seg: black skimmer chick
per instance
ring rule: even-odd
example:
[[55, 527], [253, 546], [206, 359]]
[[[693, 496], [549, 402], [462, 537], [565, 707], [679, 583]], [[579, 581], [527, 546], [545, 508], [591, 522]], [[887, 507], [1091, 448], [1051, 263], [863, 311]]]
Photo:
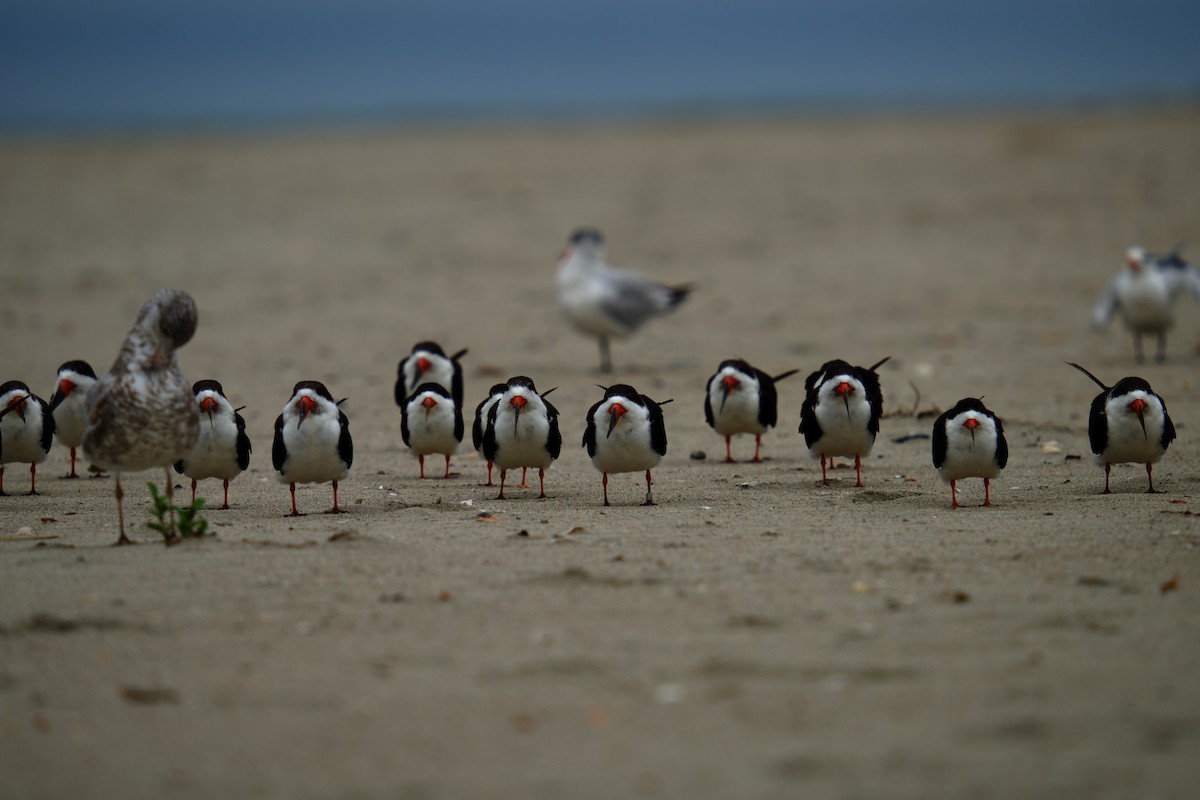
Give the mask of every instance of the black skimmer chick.
[[86, 361], [74, 360], [65, 363], [58, 369], [55, 389], [50, 400], [50, 409], [56, 423], [55, 436], [62, 445], [69, 448], [70, 472], [64, 478], [73, 479], [78, 478], [76, 467], [77, 449], [82, 442], [86, 416], [86, 400], [88, 391], [97, 379], [94, 370]]
[[823, 483], [827, 486], [826, 456], [832, 468], [834, 456], [855, 457], [856, 487], [861, 487], [861, 457], [870, 451], [878, 432], [883, 399], [876, 369], [888, 360], [890, 356], [867, 368], [853, 366], [842, 360], [829, 361], [805, 380], [806, 395], [802, 405], [799, 432], [803, 435], [812, 457], [820, 457]]
[[691, 290], [689, 285], [667, 286], [649, 281], [631, 272], [606, 264], [604, 236], [596, 229], [581, 228], [574, 232], [560, 258], [558, 272], [558, 291], [560, 304], [568, 320], [581, 331], [598, 339], [601, 359], [601, 371], [611, 373], [610, 338], [629, 335], [648, 320], [671, 311], [683, 301]]
[[1125, 377], [1111, 387], [1105, 385], [1089, 371], [1072, 362], [1067, 362], [1095, 382], [1103, 390], [1093, 400], [1090, 408], [1088, 428], [1089, 442], [1097, 464], [1104, 464], [1106, 479], [1104, 494], [1111, 494], [1110, 483], [1111, 464], [1120, 463], [1145, 463], [1148, 481], [1147, 493], [1157, 493], [1153, 486], [1152, 466], [1161, 459], [1177, 434], [1162, 398], [1154, 393], [1149, 383], [1140, 377]]
[[449, 390], [437, 383], [425, 383], [418, 386], [402, 408], [402, 437], [404, 442], [419, 459], [420, 479], [425, 480], [424, 457], [431, 454], [443, 454], [445, 458], [444, 478], [450, 478], [450, 458], [456, 451], [464, 436], [464, 422], [461, 405], [455, 402]]
[[597, 470], [601, 471], [605, 507], [610, 505], [607, 492], [609, 473], [646, 472], [646, 497], [644, 505], [653, 505], [651, 469], [660, 463], [667, 451], [667, 440], [662, 405], [673, 401], [656, 402], [628, 385], [619, 384], [605, 388], [604, 396], [588, 410], [582, 443]]
[[463, 402], [463, 374], [459, 359], [469, 351], [465, 348], [447, 357], [440, 345], [432, 341], [423, 341], [415, 344], [410, 354], [399, 362], [394, 397], [397, 406], [403, 409], [419, 385], [426, 383], [436, 383], [448, 390], [456, 405], [461, 409]]
[[794, 369], [772, 377], [741, 359], [732, 359], [721, 362], [718, 370], [707, 382], [704, 409], [706, 422], [719, 434], [725, 437], [726, 449], [726, 463], [733, 463], [730, 445], [733, 434], [752, 433], [755, 437], [755, 452], [752, 462], [760, 462], [761, 435], [777, 423], [778, 403], [775, 383], [796, 373]]
[[195, 502], [198, 480], [217, 478], [223, 481], [223, 503], [220, 509], [229, 509], [228, 498], [229, 482], [248, 467], [251, 453], [251, 443], [246, 433], [245, 419], [238, 413], [243, 407], [235, 409], [225, 396], [221, 384], [214, 380], [202, 380], [193, 384], [193, 392], [201, 417], [200, 431], [196, 443], [188, 453], [174, 465], [175, 471], [191, 479], [192, 501]]
[[[507, 384], [500, 383], [492, 386], [489, 390], [488, 394], [479, 404], [476, 409], [472, 430], [472, 443], [477, 453], [483, 456], [483, 439], [489, 412], [507, 390]], [[487, 458], [487, 482], [484, 486], [493, 486], [492, 474], [493, 462]]]
[[98, 379], [87, 394], [88, 410], [81, 450], [90, 463], [114, 473], [120, 535], [116, 545], [131, 544], [124, 531], [121, 479], [122, 472], [137, 472], [160, 466], [165, 471], [167, 502], [171, 505], [169, 541], [174, 537], [173, 482], [169, 468], [192, 448], [199, 434], [199, 411], [189, 384], [178, 365], [175, 351], [192, 339], [199, 321], [196, 306], [190, 295], [178, 290], [162, 289], [143, 305], [110, 371]]
[[932, 461], [941, 479], [950, 485], [952, 496], [952, 508], [959, 508], [956, 497], [956, 481], [966, 478], [983, 478], [985, 495], [983, 505], [990, 506], [990, 479], [997, 477], [1007, 464], [1008, 450], [1001, 420], [983, 405], [981, 399], [965, 398], [936, 419], [932, 433]]
[[28, 495], [37, 495], [36, 484], [36, 465], [46, 459], [53, 441], [56, 424], [48, 403], [41, 398], [31, 393], [27, 385], [20, 381], [9, 381], [0, 386], [0, 496], [6, 495], [3, 484], [4, 463], [30, 463], [31, 487]]
[[1156, 362], [1165, 361], [1166, 334], [1174, 320], [1173, 304], [1178, 294], [1185, 289], [1200, 301], [1200, 272], [1183, 260], [1178, 247], [1165, 255], [1149, 254], [1143, 247], [1130, 247], [1126, 254], [1125, 266], [1113, 279], [1094, 307], [1092, 314], [1093, 325], [1098, 328], [1106, 326], [1116, 312], [1120, 312], [1126, 326], [1133, 334], [1136, 360], [1140, 363], [1144, 361], [1142, 338], [1143, 334], [1154, 334], [1157, 338]]
[[353, 461], [353, 446], [348, 419], [339, 407], [346, 399], [335, 402], [326, 387], [318, 381], [300, 381], [295, 385], [291, 397], [275, 423], [272, 453], [272, 462], [279, 481], [290, 485], [292, 516], [300, 516], [295, 503], [295, 487], [297, 483], [315, 483], [332, 482], [333, 506], [327, 513], [345, 513], [338, 505], [338, 485], [348, 474]]
[[[503, 499], [507, 470], [518, 467], [539, 469], [540, 498], [544, 498], [544, 471], [560, 456], [562, 441], [558, 421], [558, 410], [538, 393], [532, 380], [524, 375], [508, 379], [505, 391], [490, 409], [483, 435], [483, 450], [485, 458], [500, 468], [500, 491], [497, 499]], [[518, 488], [527, 488], [524, 479]]]

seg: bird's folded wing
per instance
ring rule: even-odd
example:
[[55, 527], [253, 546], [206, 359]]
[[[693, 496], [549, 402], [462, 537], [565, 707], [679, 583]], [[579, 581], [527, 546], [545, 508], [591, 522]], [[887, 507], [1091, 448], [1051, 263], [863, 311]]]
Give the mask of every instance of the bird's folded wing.
[[1117, 294], [1114, 286], [1110, 285], [1104, 293], [1099, 299], [1093, 308], [1091, 318], [1093, 326], [1098, 328], [1103, 327], [1110, 321], [1116, 309], [1117, 303]]
[[669, 291], [666, 287], [646, 281], [633, 274], [612, 269], [605, 276], [606, 293], [600, 305], [605, 313], [624, 326], [634, 328], [669, 306]]

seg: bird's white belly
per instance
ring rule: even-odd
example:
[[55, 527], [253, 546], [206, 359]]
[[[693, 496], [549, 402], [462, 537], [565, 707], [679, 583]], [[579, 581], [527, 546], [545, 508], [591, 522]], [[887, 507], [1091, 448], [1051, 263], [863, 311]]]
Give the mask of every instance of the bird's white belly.
[[3, 451], [0, 455], [0, 463], [42, 463], [48, 455], [42, 448], [41, 442], [42, 422], [40, 418], [33, 424], [22, 423], [15, 413], [8, 415], [13, 418], [17, 425], [4, 425], [3, 430]]
[[73, 393], [56, 408], [53, 414], [56, 426], [55, 435], [59, 442], [66, 447], [77, 447], [82, 443], [85, 419], [84, 412], [85, 401], [82, 392], [77, 391]]
[[719, 410], [721, 406], [721, 393], [716, 391], [715, 396], [710, 395], [710, 400], [713, 411], [713, 429], [722, 436], [728, 436], [744, 433], [762, 434], [768, 429], [758, 421], [759, 407], [758, 398], [748, 392], [732, 392], [726, 401], [723, 410]]
[[1142, 283], [1130, 289], [1122, 301], [1123, 314], [1127, 325], [1134, 330], [1155, 331], [1162, 330], [1170, 326], [1173, 320], [1172, 308], [1168, 292], [1165, 286], [1157, 283]]
[[946, 461], [938, 471], [939, 476], [945, 482], [967, 478], [993, 478], [998, 477], [1001, 471], [994, 458], [994, 454], [986, 452], [982, 449], [962, 451], [952, 454], [948, 453]]
[[630, 429], [623, 432], [619, 423], [610, 437], [603, 438], [603, 431], [597, 431], [597, 442], [596, 453], [592, 460], [595, 467], [603, 473], [617, 473], [649, 470], [657, 466], [663, 457], [650, 447], [644, 432], [637, 432]]
[[336, 418], [325, 421], [309, 417], [302, 426], [294, 427], [289, 422], [283, 431], [287, 457], [277, 478], [283, 483], [299, 483], [322, 482], [344, 479], [349, 471], [336, 450], [340, 435], [340, 426]]
[[435, 414], [425, 419], [424, 409], [409, 417], [409, 447], [415, 455], [442, 454], [453, 455], [456, 451], [459, 443], [454, 437], [454, 424], [447, 414]]
[[1110, 464], [1131, 462], [1140, 463], [1156, 463], [1165, 452], [1161, 445], [1162, 425], [1152, 425], [1148, 419], [1144, 436], [1140, 426], [1133, 426], [1133, 430], [1127, 429], [1117, 430], [1110, 428], [1108, 445], [1104, 453], [1094, 457], [1097, 464]]
[[826, 401], [817, 406], [816, 413], [823, 434], [810, 450], [810, 455], [817, 457], [821, 455], [832, 456], [861, 456], [869, 453], [875, 438], [867, 429], [869, 418], [869, 408], [866, 403], [851, 403], [849, 416], [843, 403]]
[[229, 480], [240, 474], [241, 469], [237, 462], [236, 447], [236, 429], [233, 423], [227, 420], [221, 420], [215, 423], [215, 432], [210, 428], [208, 419], [202, 416], [201, 432], [196, 444], [184, 459], [184, 475], [195, 480], [214, 478]]
[[495, 424], [497, 450], [494, 460], [494, 465], [503, 470], [519, 467], [535, 467], [544, 469], [549, 467], [553, 460], [546, 448], [546, 444], [549, 432], [549, 425], [544, 417], [529, 415], [519, 421], [514, 433], [511, 413], [499, 414]]

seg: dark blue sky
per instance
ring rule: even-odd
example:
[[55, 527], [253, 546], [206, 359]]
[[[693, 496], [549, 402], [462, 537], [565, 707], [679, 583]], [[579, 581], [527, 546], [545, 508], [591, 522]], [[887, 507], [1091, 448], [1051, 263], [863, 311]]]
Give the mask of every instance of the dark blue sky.
[[947, 105], [1116, 99], [1145, 94], [1193, 94], [1200, 90], [1200, 1], [1194, 0], [981, 0], [741, 0], [737, 2], [603, 0], [585, 3], [547, 0], [385, 2], [381, 0], [8, 0], [0, 14], [0, 130], [58, 130], [352, 119], [419, 119], [433, 115], [508, 116], [796, 106]]

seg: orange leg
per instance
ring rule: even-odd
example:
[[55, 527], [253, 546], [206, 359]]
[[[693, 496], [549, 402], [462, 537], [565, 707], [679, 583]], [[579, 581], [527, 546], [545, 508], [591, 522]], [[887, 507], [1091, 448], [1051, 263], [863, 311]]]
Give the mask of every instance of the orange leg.
[[338, 496], [338, 480], [332, 481], [333, 497], [333, 508], [326, 512], [333, 514], [348, 513], [339, 507]]

